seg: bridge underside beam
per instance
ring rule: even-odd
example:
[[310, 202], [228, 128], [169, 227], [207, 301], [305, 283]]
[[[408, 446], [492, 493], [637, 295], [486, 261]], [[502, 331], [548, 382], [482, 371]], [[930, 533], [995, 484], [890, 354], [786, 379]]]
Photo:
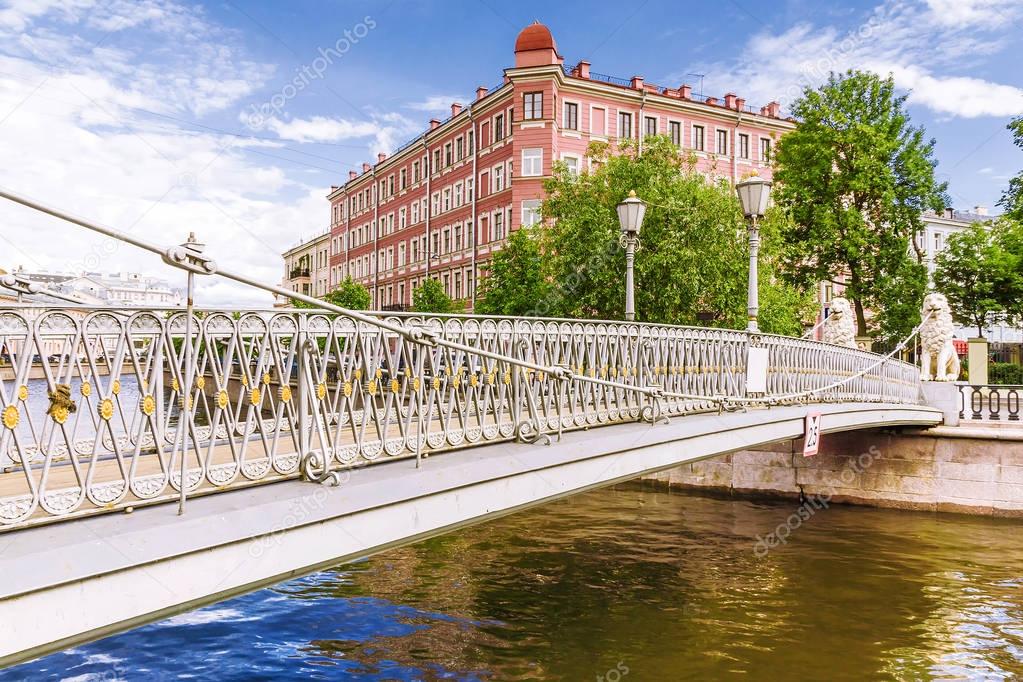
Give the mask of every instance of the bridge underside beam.
[[[350, 560], [563, 497], [729, 452], [802, 436], [806, 407], [797, 406], [675, 418], [670, 424], [625, 424], [569, 433], [549, 446], [502, 443], [427, 458], [419, 470], [407, 460], [356, 469], [340, 487], [332, 488], [294, 481], [192, 499], [184, 516], [177, 516], [174, 505], [153, 506], [128, 514], [98, 516], [0, 535], [0, 622], [6, 625], [0, 643], [1, 667]], [[915, 405], [854, 404], [818, 405], [826, 432], [906, 425], [926, 428], [942, 421], [940, 411]]]

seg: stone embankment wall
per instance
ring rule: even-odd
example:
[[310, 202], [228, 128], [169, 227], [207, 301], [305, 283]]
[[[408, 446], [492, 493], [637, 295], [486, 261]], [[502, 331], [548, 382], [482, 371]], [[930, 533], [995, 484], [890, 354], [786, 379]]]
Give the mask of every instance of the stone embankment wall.
[[960, 427], [940, 427], [927, 431], [863, 431], [824, 435], [820, 454], [804, 458], [800, 439], [716, 457], [648, 477], [645, 481], [674, 488], [701, 489], [727, 494], [822, 498], [831, 503], [847, 503], [883, 507], [1023, 517], [1023, 424], [969, 426], [966, 421]]

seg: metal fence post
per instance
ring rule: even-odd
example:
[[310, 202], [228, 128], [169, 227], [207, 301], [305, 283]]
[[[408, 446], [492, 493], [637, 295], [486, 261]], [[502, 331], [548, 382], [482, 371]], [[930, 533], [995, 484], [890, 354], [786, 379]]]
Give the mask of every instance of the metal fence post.
[[[311, 429], [309, 403], [311, 395], [307, 373], [307, 357], [309, 341], [307, 327], [308, 320], [306, 314], [298, 313], [298, 323], [297, 344], [295, 362], [297, 366], [298, 394], [299, 406], [298, 413], [299, 447], [300, 451], [299, 456], [300, 461], [307, 457], [311, 448]], [[326, 453], [324, 453], [324, 467], [326, 472]], [[290, 377], [286, 378], [281, 380], [290, 382]]]

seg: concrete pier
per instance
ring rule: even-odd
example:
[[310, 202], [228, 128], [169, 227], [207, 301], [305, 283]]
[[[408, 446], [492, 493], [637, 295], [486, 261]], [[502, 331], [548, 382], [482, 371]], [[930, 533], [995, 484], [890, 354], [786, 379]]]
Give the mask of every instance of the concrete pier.
[[831, 502], [883, 507], [1017, 517], [1023, 517], [1023, 426], [963, 421], [960, 426], [940, 426], [929, 429], [868, 430], [825, 435], [819, 455], [804, 458], [802, 440], [797, 439], [724, 455], [649, 475], [644, 481], [679, 489], [699, 489], [729, 494], [798, 497], [822, 496]]

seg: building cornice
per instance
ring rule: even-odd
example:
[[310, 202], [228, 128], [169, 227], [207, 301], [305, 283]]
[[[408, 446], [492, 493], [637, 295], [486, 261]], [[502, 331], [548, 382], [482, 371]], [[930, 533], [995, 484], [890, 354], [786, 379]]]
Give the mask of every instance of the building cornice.
[[639, 89], [571, 76], [566, 76], [561, 65], [544, 65], [546, 66], [506, 69], [505, 74], [514, 82], [528, 82], [534, 80], [543, 80], [552, 77], [558, 82], [559, 91], [563, 90], [591, 94], [598, 94], [607, 99], [638, 106], [645, 100], [647, 104], [656, 104], [662, 108], [675, 109], [681, 113], [696, 114], [732, 123], [745, 119], [754, 120], [759, 125], [785, 131], [795, 128], [796, 124], [794, 120], [771, 117], [752, 112], [739, 110], [692, 100], [671, 97], [644, 89]]
[[509, 83], [505, 83], [482, 98], [471, 103], [459, 113], [440, 124], [437, 128], [425, 131], [411, 142], [408, 143], [394, 155], [374, 165], [370, 172], [365, 172], [347, 182], [328, 195], [328, 199], [332, 200], [345, 193], [359, 191], [363, 182], [371, 179], [371, 172], [386, 173], [393, 166], [397, 166], [416, 157], [415, 152], [422, 150], [424, 143], [427, 146], [454, 132], [470, 120], [469, 113], [472, 109], [477, 115], [498, 107], [503, 101], [503, 95], [510, 94]]
[[282, 254], [283, 257], [287, 257], [296, 253], [318, 246], [320, 242], [324, 242], [329, 240], [331, 233], [328, 231], [309, 239], [303, 243], [289, 249]]

